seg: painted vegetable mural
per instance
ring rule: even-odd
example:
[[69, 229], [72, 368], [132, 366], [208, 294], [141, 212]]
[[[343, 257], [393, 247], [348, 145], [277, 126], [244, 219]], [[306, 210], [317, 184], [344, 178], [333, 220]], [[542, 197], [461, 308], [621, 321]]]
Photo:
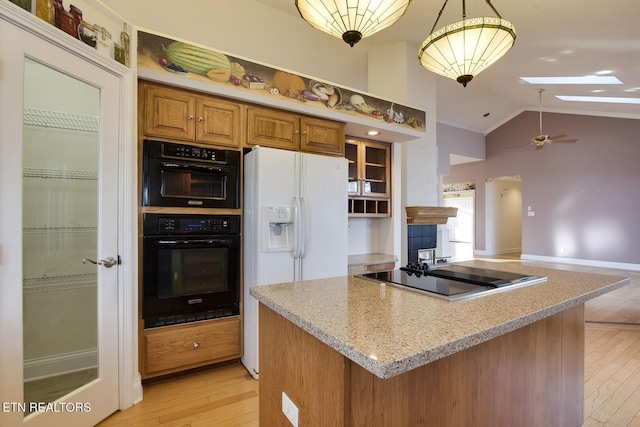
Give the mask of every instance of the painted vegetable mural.
[[158, 68], [170, 72], [183, 75], [188, 78], [236, 87], [240, 90], [249, 90], [269, 96], [282, 97], [315, 106], [343, 111], [349, 113], [364, 115], [372, 119], [380, 120], [397, 125], [407, 126], [424, 131], [425, 115], [424, 111], [404, 106], [320, 81], [314, 80], [292, 73], [248, 61], [198, 46], [149, 33], [138, 32], [138, 66], [144, 68]]

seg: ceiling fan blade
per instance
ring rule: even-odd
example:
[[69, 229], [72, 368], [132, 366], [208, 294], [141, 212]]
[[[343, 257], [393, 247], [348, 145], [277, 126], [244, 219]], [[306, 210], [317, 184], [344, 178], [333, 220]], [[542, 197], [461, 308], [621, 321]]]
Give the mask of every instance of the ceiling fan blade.
[[577, 142], [577, 139], [567, 139], [555, 140], [555, 139], [549, 142], [554, 143], [572, 143]]
[[529, 143], [517, 145], [515, 146], [508, 147], [509, 149], [518, 148], [520, 147], [533, 145], [532, 141], [531, 143], [530, 141]]
[[560, 134], [555, 136], [549, 137], [549, 139], [554, 140], [560, 139], [568, 136], [570, 135], [564, 134]]

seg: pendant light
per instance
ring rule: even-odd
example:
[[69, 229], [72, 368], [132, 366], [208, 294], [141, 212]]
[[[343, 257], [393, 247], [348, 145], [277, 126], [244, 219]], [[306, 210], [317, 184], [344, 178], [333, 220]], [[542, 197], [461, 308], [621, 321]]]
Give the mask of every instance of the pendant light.
[[317, 29], [342, 39], [352, 47], [363, 38], [373, 34], [391, 25], [401, 17], [412, 0], [296, 0], [295, 4], [302, 18], [313, 27]]
[[466, 86], [472, 78], [504, 55], [515, 43], [516, 33], [512, 23], [503, 19], [489, 0], [485, 1], [498, 17], [490, 17], [466, 18], [465, 0], [462, 0], [462, 20], [445, 26], [434, 31], [440, 17], [449, 0], [445, 0], [430, 34], [421, 45], [418, 56], [422, 66], [430, 71], [456, 80]]

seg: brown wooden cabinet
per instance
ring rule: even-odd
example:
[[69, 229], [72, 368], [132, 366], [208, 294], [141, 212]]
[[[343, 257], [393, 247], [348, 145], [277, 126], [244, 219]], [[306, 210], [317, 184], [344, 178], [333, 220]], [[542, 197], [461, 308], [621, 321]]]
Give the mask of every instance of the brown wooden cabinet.
[[143, 361], [143, 379], [150, 378], [223, 361], [240, 358], [241, 354], [241, 334], [240, 317], [236, 316], [212, 320], [144, 330], [144, 343], [145, 349]]
[[234, 147], [239, 147], [242, 140], [242, 116], [244, 105], [211, 96], [203, 95], [184, 90], [146, 84], [144, 92], [145, 96], [144, 119], [144, 132], [146, 136], [167, 138], [206, 144]]
[[344, 123], [298, 115], [292, 113], [265, 108], [250, 106], [247, 110], [247, 145], [260, 145], [269, 147], [322, 154], [338, 155], [342, 156], [344, 152]]
[[349, 204], [349, 216], [381, 216], [386, 217], [390, 216], [391, 180], [391, 145], [388, 143], [348, 138], [345, 143], [345, 156], [349, 162], [348, 184]]

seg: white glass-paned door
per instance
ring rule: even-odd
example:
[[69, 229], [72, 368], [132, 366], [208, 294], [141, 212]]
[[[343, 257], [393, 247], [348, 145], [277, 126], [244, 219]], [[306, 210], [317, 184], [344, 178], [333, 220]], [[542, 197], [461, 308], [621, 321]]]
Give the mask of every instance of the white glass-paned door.
[[24, 399], [28, 406], [25, 414], [36, 412], [39, 404], [48, 404], [97, 378], [97, 277], [95, 265], [81, 262], [84, 258], [97, 259], [97, 228], [99, 136], [99, 89], [29, 59], [25, 62], [24, 121], [22, 149], [23, 185], [23, 320]]
[[[0, 39], [12, 43], [0, 43], [0, 94], [0, 274], [0, 401], [11, 403], [1, 415], [0, 424], [26, 427], [93, 426], [118, 408], [118, 263], [109, 266], [108, 258], [118, 259], [118, 201], [120, 78], [69, 50], [4, 21], [0, 15]], [[101, 264], [82, 263], [85, 258]]]

